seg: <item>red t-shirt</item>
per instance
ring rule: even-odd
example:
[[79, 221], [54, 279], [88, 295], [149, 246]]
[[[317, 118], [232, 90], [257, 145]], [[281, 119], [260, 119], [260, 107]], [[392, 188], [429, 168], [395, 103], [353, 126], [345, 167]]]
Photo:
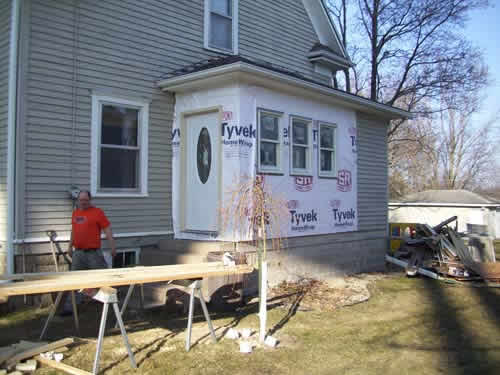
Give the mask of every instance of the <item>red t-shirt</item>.
[[101, 246], [101, 239], [100, 237], [102, 229], [107, 228], [110, 224], [103, 211], [96, 207], [91, 207], [85, 210], [77, 209], [73, 211], [72, 218], [72, 223], [73, 245], [75, 248], [86, 249], [99, 249]]

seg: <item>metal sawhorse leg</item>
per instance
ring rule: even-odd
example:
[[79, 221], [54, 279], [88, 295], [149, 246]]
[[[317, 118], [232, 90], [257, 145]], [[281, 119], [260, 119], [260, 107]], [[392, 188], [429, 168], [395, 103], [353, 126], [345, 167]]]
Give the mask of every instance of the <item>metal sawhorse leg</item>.
[[195, 280], [178, 280], [171, 282], [175, 287], [190, 293], [189, 294], [190, 296], [189, 302], [188, 319], [186, 342], [185, 347], [188, 352], [190, 350], [191, 342], [192, 326], [194, 311], [194, 298], [197, 297], [200, 301], [203, 310], [204, 316], [207, 322], [210, 332], [211, 337], [213, 342], [216, 343], [217, 341], [215, 334], [208, 311], [201, 289], [201, 279], [197, 279]]
[[98, 372], [100, 356], [106, 323], [109, 306], [109, 304], [112, 304], [115, 315], [120, 328], [122, 337], [130, 359], [132, 367], [136, 369], [137, 367], [134, 356], [130, 347], [127, 336], [118, 305], [117, 291], [113, 288], [108, 287], [104, 287], [99, 289], [98, 293], [92, 298], [103, 303], [103, 308], [96, 351], [93, 369], [93, 374], [96, 375]]
[[[40, 336], [40, 342], [45, 335], [49, 325], [54, 316], [61, 301], [64, 292], [60, 291], [57, 295], [56, 299], [50, 310], [49, 315], [45, 323]], [[70, 291], [71, 295], [71, 299], [73, 312], [74, 323], [78, 335], [80, 334], [78, 314], [76, 301], [75, 296], [75, 291]]]
[[[104, 304], [100, 324], [95, 358], [93, 368], [93, 374], [96, 375], [98, 373], [99, 363], [107, 317], [110, 303], [113, 308], [117, 322], [120, 328], [121, 334], [133, 368], [137, 368], [136, 362], [128, 341], [128, 339], [119, 308], [118, 307], [118, 301], [116, 289], [108, 287], [102, 287], [92, 298]], [[53, 318], [64, 292], [58, 292], [55, 302], [46, 321], [40, 337], [40, 341], [44, 337], [50, 322]], [[78, 318], [74, 294], [72, 290], [72, 300], [75, 322], [78, 328]]]

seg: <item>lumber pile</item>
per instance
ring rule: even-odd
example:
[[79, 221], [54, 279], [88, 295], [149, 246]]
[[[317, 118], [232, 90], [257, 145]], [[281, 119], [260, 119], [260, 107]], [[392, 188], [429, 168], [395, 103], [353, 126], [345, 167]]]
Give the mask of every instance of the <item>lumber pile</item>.
[[491, 285], [500, 284], [500, 263], [497, 263], [493, 252], [489, 253], [484, 247], [475, 248], [465, 243], [461, 235], [449, 225], [458, 219], [454, 216], [433, 227], [426, 224], [417, 224], [415, 232], [411, 238], [407, 238], [393, 256], [386, 255], [386, 261], [405, 267], [408, 276], [414, 276], [418, 273], [437, 279], [449, 278], [461, 281], [481, 280]]

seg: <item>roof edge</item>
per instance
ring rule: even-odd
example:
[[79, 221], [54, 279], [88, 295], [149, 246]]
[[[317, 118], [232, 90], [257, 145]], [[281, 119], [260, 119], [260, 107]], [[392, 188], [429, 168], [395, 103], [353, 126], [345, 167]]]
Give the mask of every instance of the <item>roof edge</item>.
[[240, 61], [225, 65], [215, 67], [161, 80], [156, 84], [164, 91], [170, 91], [175, 92], [185, 90], [190, 86], [194, 86], [197, 81], [205, 81], [209, 79], [217, 79], [227, 75], [241, 73], [246, 73], [253, 78], [263, 77], [268, 81], [273, 81], [288, 85], [302, 88], [332, 98], [357, 110], [367, 112], [375, 112], [381, 116], [391, 119], [400, 119], [398, 118], [410, 119], [414, 117], [412, 113], [395, 107], [373, 101], [369, 99], [345, 92], [300, 78], [283, 73], [274, 71], [263, 67]]
[[478, 203], [474, 204], [470, 203], [466, 204], [467, 203], [440, 203], [420, 202], [389, 202], [388, 205], [391, 206], [397, 206], [402, 207], [409, 206], [407, 207], [414, 206], [412, 207], [422, 206], [437, 207], [435, 206], [444, 207], [496, 207], [500, 207], [500, 203]]

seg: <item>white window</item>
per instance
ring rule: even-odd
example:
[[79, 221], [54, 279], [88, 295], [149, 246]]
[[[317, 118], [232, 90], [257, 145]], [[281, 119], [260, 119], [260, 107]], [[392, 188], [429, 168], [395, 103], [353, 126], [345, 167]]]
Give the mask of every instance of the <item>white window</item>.
[[212, 49], [222, 52], [238, 54], [238, 0], [205, 0], [204, 44], [205, 48]]
[[260, 109], [258, 111], [258, 158], [259, 172], [268, 173], [282, 173], [281, 152], [281, 121], [282, 113], [278, 112]]
[[312, 120], [310, 119], [294, 116], [290, 116], [291, 129], [290, 134], [290, 144], [291, 150], [290, 154], [291, 172], [292, 175], [303, 175], [312, 176]]
[[94, 196], [147, 196], [148, 159], [148, 132], [149, 104], [145, 102], [135, 101], [95, 95], [92, 98], [92, 124], [91, 191]]
[[333, 124], [319, 122], [319, 159], [318, 163], [319, 169], [319, 177], [336, 177], [336, 141], [336, 126]]

